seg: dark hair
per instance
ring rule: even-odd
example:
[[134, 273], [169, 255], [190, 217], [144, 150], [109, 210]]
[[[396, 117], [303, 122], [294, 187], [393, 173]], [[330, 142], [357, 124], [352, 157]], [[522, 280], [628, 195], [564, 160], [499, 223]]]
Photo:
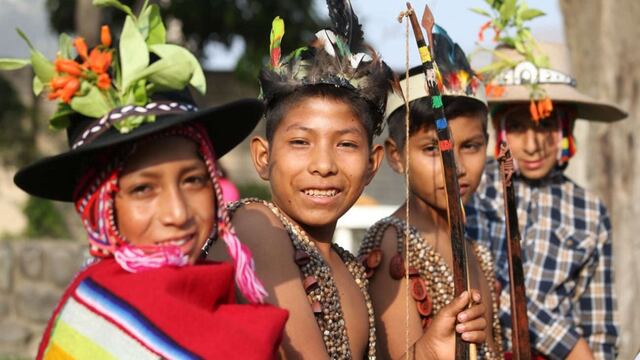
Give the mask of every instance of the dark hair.
[[[486, 138], [487, 134], [487, 123], [488, 111], [486, 106], [479, 101], [462, 96], [443, 96], [443, 101], [445, 116], [448, 120], [461, 116], [479, 116], [482, 122], [482, 127]], [[409, 107], [410, 124], [409, 135], [415, 134], [418, 130], [435, 126], [436, 116], [429, 97], [423, 97], [410, 102]], [[394, 111], [387, 120], [389, 132], [389, 136], [396, 144], [397, 148], [403, 148], [406, 140], [405, 118], [406, 112], [405, 107], [403, 106]]]
[[296, 104], [307, 98], [317, 97], [329, 99], [342, 102], [348, 105], [356, 116], [359, 118], [366, 131], [369, 144], [372, 144], [374, 133], [378, 126], [383, 120], [379, 110], [375, 108], [375, 105], [364, 99], [355, 91], [331, 85], [321, 84], [316, 84], [302, 87], [298, 90], [293, 92], [286, 96], [279, 98], [268, 103], [265, 114], [266, 124], [266, 136], [268, 141], [271, 142], [274, 134], [280, 122], [287, 112]]

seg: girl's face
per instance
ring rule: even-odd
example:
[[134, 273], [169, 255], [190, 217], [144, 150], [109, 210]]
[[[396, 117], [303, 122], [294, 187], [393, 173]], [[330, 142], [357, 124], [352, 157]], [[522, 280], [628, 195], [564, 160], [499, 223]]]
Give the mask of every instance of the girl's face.
[[507, 111], [505, 114], [505, 121], [507, 141], [511, 150], [512, 155], [517, 162], [521, 175], [528, 179], [535, 180], [540, 179], [548, 175], [556, 165], [557, 161], [557, 155], [560, 144], [560, 133], [558, 119], [554, 111], [550, 117], [541, 120], [538, 124], [534, 123], [530, 116], [528, 107], [522, 106]]
[[116, 223], [121, 235], [130, 243], [137, 246], [156, 245], [177, 245], [189, 258], [189, 262], [193, 264], [200, 254], [200, 250], [212, 231], [215, 214], [213, 186], [206, 165], [199, 155], [196, 143], [185, 138], [176, 136], [160, 138], [146, 143], [127, 159], [119, 180], [119, 190], [115, 198]]

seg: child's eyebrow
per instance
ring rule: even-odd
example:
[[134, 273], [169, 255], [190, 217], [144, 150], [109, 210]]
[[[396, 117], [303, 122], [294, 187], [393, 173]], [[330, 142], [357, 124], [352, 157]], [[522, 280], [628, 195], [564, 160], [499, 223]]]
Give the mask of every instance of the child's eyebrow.
[[337, 131], [338, 134], [341, 135], [353, 133], [356, 134], [362, 134], [362, 130], [356, 127], [350, 127], [348, 128], [342, 129]]
[[314, 130], [310, 128], [299, 124], [291, 124], [293, 125], [289, 125], [285, 130], [285, 131], [294, 130], [300, 130], [308, 132], [310, 132]]

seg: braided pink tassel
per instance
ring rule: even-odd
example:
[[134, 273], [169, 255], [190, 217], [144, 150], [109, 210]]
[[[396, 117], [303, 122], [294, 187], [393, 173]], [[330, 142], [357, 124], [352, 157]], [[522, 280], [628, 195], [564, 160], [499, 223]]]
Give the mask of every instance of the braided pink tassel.
[[263, 303], [267, 293], [260, 281], [255, 274], [255, 265], [250, 251], [248, 247], [240, 242], [236, 235], [234, 230], [232, 228], [225, 230], [222, 236], [223, 240], [227, 246], [230, 256], [234, 259], [235, 267], [235, 277], [236, 283], [242, 293], [246, 299], [253, 303]]
[[227, 246], [229, 254], [233, 260], [235, 268], [235, 279], [238, 287], [246, 299], [253, 303], [263, 303], [267, 293], [262, 284], [255, 273], [255, 265], [250, 251], [248, 247], [240, 242], [232, 226], [229, 215], [223, 202], [222, 191], [219, 183], [218, 174], [215, 163], [215, 155], [213, 152], [213, 147], [207, 133], [200, 124], [195, 124], [191, 127], [182, 128], [180, 129], [193, 130], [186, 132], [190, 134], [194, 132], [200, 146], [200, 151], [203, 156], [209, 171], [215, 191], [216, 200], [218, 204], [217, 225], [220, 236], [224, 241]]
[[188, 256], [184, 255], [179, 247], [171, 245], [167, 246], [155, 246], [146, 251], [142, 248], [127, 244], [117, 247], [114, 253], [114, 257], [117, 263], [125, 270], [134, 273], [140, 272], [146, 270], [159, 268], [167, 266], [175, 266], [179, 267], [187, 265], [188, 261]]

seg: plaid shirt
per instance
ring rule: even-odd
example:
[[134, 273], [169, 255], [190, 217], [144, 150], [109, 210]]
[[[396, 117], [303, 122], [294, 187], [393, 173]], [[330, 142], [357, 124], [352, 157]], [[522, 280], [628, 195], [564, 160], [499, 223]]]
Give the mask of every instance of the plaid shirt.
[[[617, 352], [618, 323], [615, 315], [616, 303], [613, 291], [612, 245], [610, 231], [610, 222], [605, 207], [599, 199], [574, 183], [557, 170], [537, 183], [526, 182], [514, 174], [518, 219], [522, 241], [522, 254], [528, 305], [528, 314], [532, 343], [537, 351], [553, 359], [565, 358], [580, 337], [584, 338], [597, 359], [613, 359]], [[502, 184], [500, 179], [498, 162], [490, 160], [487, 164], [481, 185], [467, 206], [467, 235], [491, 248], [496, 260], [497, 277], [502, 285], [500, 316], [505, 334], [505, 348], [511, 349], [511, 327], [506, 235]]]

